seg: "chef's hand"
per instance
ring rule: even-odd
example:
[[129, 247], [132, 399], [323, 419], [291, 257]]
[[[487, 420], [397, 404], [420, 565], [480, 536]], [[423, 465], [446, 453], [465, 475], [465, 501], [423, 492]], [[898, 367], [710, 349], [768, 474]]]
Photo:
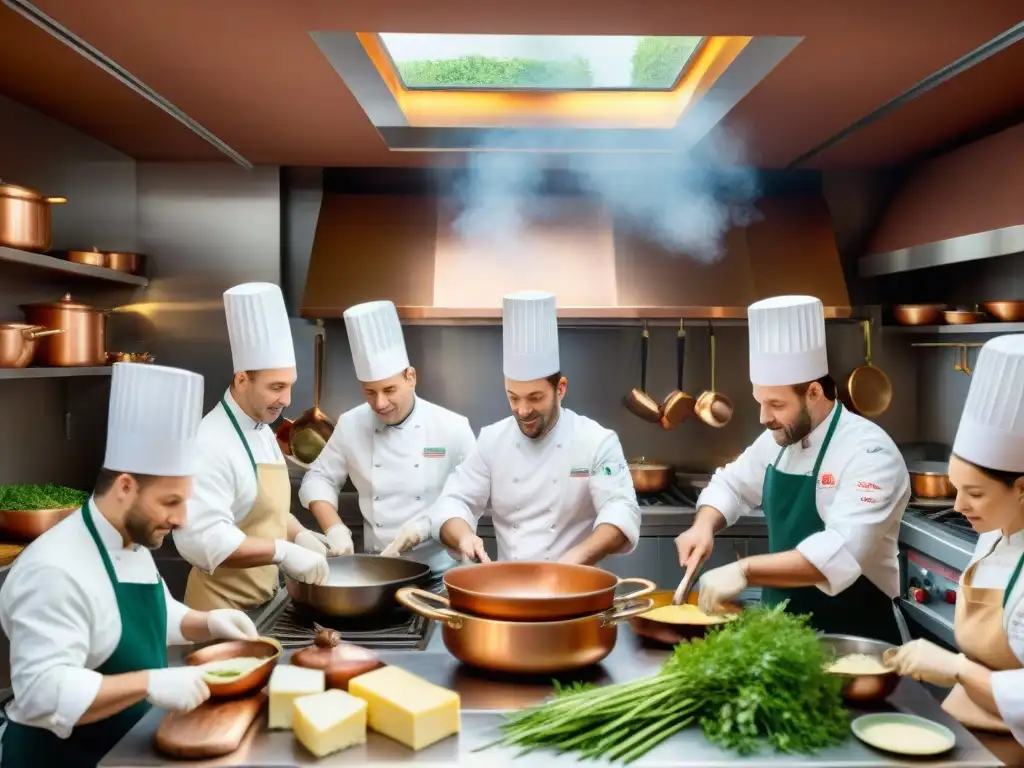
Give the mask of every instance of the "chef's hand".
[[258, 637], [258, 631], [254, 623], [244, 612], [234, 609], [216, 609], [208, 612], [207, 619], [207, 627], [213, 639], [239, 640], [254, 639]]
[[965, 657], [942, 648], [924, 639], [916, 639], [896, 649], [889, 649], [883, 655], [883, 662], [902, 676], [908, 676], [916, 680], [944, 687], [951, 687], [956, 683]]
[[329, 566], [324, 555], [315, 553], [299, 545], [283, 540], [276, 540], [274, 561], [287, 575], [300, 582], [314, 584], [323, 584], [329, 576]]
[[185, 712], [193, 710], [209, 698], [210, 692], [203, 678], [203, 668], [196, 666], [185, 666], [149, 670], [146, 700], [160, 709]]
[[326, 531], [326, 537], [329, 544], [330, 553], [333, 555], [350, 555], [354, 553], [354, 546], [350, 530], [343, 524], [340, 523], [333, 526]]
[[490, 559], [485, 550], [483, 542], [481, 538], [472, 533], [467, 533], [459, 539], [457, 552], [459, 557], [464, 561], [468, 560], [480, 563], [489, 563]]
[[705, 572], [699, 581], [698, 607], [701, 611], [707, 614], [715, 612], [721, 604], [737, 597], [747, 586], [747, 580], [742, 564], [738, 561]]
[[320, 555], [326, 556], [328, 552], [328, 544], [313, 532], [307, 529], [303, 529], [294, 537], [294, 543]]
[[693, 571], [711, 555], [714, 542], [714, 532], [711, 527], [701, 524], [692, 526], [681, 534], [675, 539], [680, 565], [685, 569], [692, 566]]
[[422, 540], [419, 527], [411, 520], [403, 524], [400, 528], [394, 540], [381, 552], [381, 556], [390, 557], [395, 557], [419, 544]]

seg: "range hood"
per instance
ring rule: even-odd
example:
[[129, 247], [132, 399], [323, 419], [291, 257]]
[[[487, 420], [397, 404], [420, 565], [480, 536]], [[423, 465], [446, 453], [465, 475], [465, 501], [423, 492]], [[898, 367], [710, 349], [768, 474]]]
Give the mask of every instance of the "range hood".
[[664, 248], [616, 222], [600, 202], [585, 197], [551, 197], [545, 221], [525, 223], [514, 238], [468, 239], [458, 234], [453, 206], [447, 199], [422, 195], [361, 195], [324, 193], [300, 313], [307, 319], [339, 318], [346, 308], [365, 301], [387, 299], [393, 301], [405, 323], [486, 324], [500, 321], [502, 294], [528, 288], [555, 292], [561, 319], [581, 321], [607, 321], [745, 318], [747, 306], [758, 299], [789, 293], [816, 295], [825, 305], [828, 318], [851, 317], [849, 296], [827, 206], [820, 196], [766, 198], [757, 203], [762, 218], [748, 227], [733, 229], [725, 236], [722, 256], [711, 264]]

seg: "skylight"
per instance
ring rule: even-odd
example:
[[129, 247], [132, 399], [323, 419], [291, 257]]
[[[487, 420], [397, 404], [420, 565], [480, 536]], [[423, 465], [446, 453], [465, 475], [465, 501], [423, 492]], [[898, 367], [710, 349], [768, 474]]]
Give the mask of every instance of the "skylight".
[[492, 35], [380, 33], [380, 40], [392, 60], [404, 88], [408, 90], [561, 90], [584, 91], [618, 90], [639, 91], [666, 91], [674, 88], [703, 38], [696, 36], [669, 37], [609, 36]]

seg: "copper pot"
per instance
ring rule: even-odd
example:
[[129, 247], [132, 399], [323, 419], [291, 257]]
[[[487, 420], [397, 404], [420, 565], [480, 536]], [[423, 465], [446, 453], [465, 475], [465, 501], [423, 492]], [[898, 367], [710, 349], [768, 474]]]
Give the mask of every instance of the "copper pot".
[[635, 491], [639, 494], [647, 494], [664, 492], [671, 484], [673, 479], [673, 471], [670, 465], [641, 457], [628, 459], [628, 466]]
[[405, 607], [426, 618], [443, 622], [442, 635], [446, 648], [454, 657], [471, 666], [497, 672], [519, 674], [550, 674], [582, 668], [601, 662], [612, 651], [617, 639], [617, 625], [636, 615], [650, 610], [654, 603], [647, 597], [602, 613], [557, 621], [517, 622], [478, 617], [452, 610], [447, 599], [421, 589], [407, 587], [398, 591], [396, 598]]
[[105, 366], [107, 361], [106, 342], [106, 327], [107, 311], [74, 302], [70, 294], [64, 294], [59, 301], [21, 305], [28, 323], [53, 329], [62, 329], [63, 333], [40, 341], [34, 360], [38, 365], [60, 367]]
[[46, 197], [32, 189], [0, 182], [0, 245], [28, 251], [45, 251], [49, 249], [52, 241], [52, 230], [51, 205], [67, 203], [66, 199], [61, 197]]
[[985, 311], [992, 315], [1002, 322], [1024, 322], [1024, 301], [995, 301], [991, 302], [986, 302], [982, 305]]
[[886, 412], [891, 404], [893, 396], [893, 389], [890, 378], [883, 370], [872, 363], [871, 350], [871, 336], [870, 321], [864, 320], [862, 324], [865, 346], [865, 363], [850, 373], [846, 381], [842, 399], [851, 410], [864, 417], [871, 419], [876, 418]]
[[916, 462], [908, 465], [913, 495], [920, 499], [935, 499], [952, 498], [956, 496], [956, 489], [951, 483], [948, 476], [948, 462]]
[[41, 338], [63, 333], [63, 329], [47, 330], [41, 327], [22, 323], [1, 323], [0, 328], [0, 368], [25, 368], [32, 362], [37, 346], [36, 341]]
[[63, 251], [51, 255], [58, 255], [69, 262], [91, 266], [106, 267], [106, 254], [94, 247], [93, 249], [88, 251], [72, 250]]
[[78, 506], [68, 508], [36, 510], [0, 510], [0, 537], [6, 540], [11, 539], [25, 541], [30, 541], [38, 537], [77, 510]]
[[915, 305], [909, 304], [894, 306], [893, 316], [898, 324], [907, 326], [936, 325], [944, 323], [943, 312], [947, 309], [947, 305], [935, 304], [936, 305], [924, 304]]
[[[595, 567], [553, 562], [494, 562], [457, 567], [446, 572], [443, 579], [452, 609], [477, 616], [512, 621], [543, 621], [564, 619], [603, 612], [619, 604], [643, 597], [657, 589], [653, 582], [639, 578], [620, 578], [609, 572]], [[641, 589], [616, 597], [616, 589], [622, 584], [639, 584]]]
[[985, 312], [978, 311], [958, 310], [952, 310], [943, 312], [944, 319], [947, 324], [956, 325], [965, 325], [983, 322], [987, 317]]
[[713, 326], [709, 325], [710, 388], [699, 396], [695, 403], [694, 408], [695, 413], [702, 421], [710, 426], [718, 428], [726, 426], [731, 420], [734, 411], [734, 407], [729, 398], [715, 389], [716, 381], [716, 344]]

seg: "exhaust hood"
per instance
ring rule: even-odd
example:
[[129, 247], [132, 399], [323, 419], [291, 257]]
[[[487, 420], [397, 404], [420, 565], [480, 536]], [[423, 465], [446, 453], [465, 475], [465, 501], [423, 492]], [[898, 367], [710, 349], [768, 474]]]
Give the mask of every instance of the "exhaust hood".
[[338, 318], [351, 305], [372, 300], [391, 299], [406, 323], [485, 324], [500, 322], [502, 294], [519, 289], [549, 290], [557, 295], [560, 318], [571, 321], [626, 321], [640, 319], [745, 319], [747, 305], [762, 298], [787, 293], [816, 295], [824, 302], [828, 318], [851, 317], [850, 301], [827, 206], [820, 196], [765, 198], [758, 202], [761, 220], [727, 232], [719, 260], [709, 263], [663, 248], [615, 221], [600, 201], [584, 197], [552, 197], [545, 200], [545, 220], [525, 222], [514, 238], [465, 238], [456, 229], [454, 207], [449, 199], [424, 195], [365, 195], [324, 193], [300, 313], [306, 319]]

